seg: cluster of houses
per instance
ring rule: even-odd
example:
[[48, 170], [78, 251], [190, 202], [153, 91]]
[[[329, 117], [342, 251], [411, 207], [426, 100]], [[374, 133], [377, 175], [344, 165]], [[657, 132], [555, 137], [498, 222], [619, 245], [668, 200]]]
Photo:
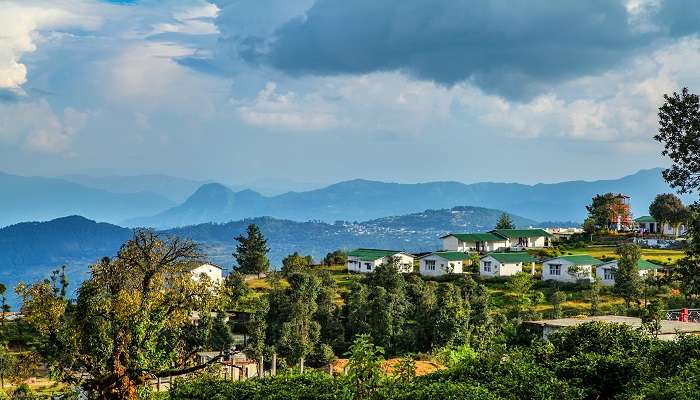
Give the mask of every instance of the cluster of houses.
[[[347, 269], [352, 272], [372, 273], [379, 265], [393, 263], [401, 273], [410, 273], [414, 271], [414, 264], [417, 260], [419, 274], [430, 277], [466, 273], [466, 267], [471, 264], [472, 254], [479, 254], [479, 275], [485, 277], [508, 277], [527, 270], [534, 276], [536, 260], [527, 250], [545, 248], [552, 245], [553, 235], [542, 229], [497, 229], [484, 233], [451, 233], [442, 237], [442, 250], [428, 253], [414, 254], [401, 251], [372, 249], [357, 249], [348, 253]], [[583, 281], [592, 281], [597, 276], [604, 285], [613, 286], [615, 281], [614, 272], [618, 268], [617, 261], [603, 261], [587, 255], [565, 255], [543, 260], [541, 279], [572, 283]], [[638, 265], [639, 273], [643, 276], [656, 271], [662, 267], [642, 259]]]

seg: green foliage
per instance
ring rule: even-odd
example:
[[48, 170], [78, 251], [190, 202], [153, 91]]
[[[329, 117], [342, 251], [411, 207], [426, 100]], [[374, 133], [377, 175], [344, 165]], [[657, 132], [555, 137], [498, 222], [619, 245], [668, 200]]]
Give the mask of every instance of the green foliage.
[[[614, 210], [622, 211], [622, 207], [615, 207], [621, 204], [620, 203], [621, 199], [613, 193], [607, 193], [603, 194], [598, 194], [593, 197], [590, 205], [586, 206], [588, 217], [584, 223], [584, 227], [587, 232], [595, 232], [593, 231], [608, 229], [612, 227], [612, 221], [614, 214]], [[624, 219], [629, 216], [621, 215], [622, 219]]]
[[348, 388], [352, 399], [367, 399], [371, 398], [378, 393], [380, 387], [386, 378], [381, 368], [381, 364], [383, 360], [384, 349], [373, 344], [370, 339], [370, 335], [361, 335], [356, 337], [348, 353], [349, 359], [346, 371], [348, 383]]
[[282, 267], [281, 271], [284, 276], [288, 276], [292, 273], [297, 272], [303, 272], [308, 270], [312, 264], [313, 260], [310, 255], [305, 256], [301, 256], [298, 252], [293, 252], [295, 253], [289, 255], [282, 260]]
[[347, 253], [341, 250], [337, 250], [328, 253], [324, 258], [323, 263], [325, 266], [346, 265], [347, 263]]
[[508, 214], [504, 213], [500, 216], [500, 217], [495, 229], [515, 229], [515, 226], [512, 220]]
[[625, 306], [629, 308], [630, 303], [634, 301], [639, 305], [639, 299], [642, 293], [642, 283], [638, 268], [638, 263], [641, 258], [641, 250], [639, 246], [632, 244], [623, 244], [617, 248], [616, 253], [619, 255], [618, 266], [614, 273], [615, 275], [615, 284], [613, 288], [613, 293], [623, 298], [625, 302]]
[[234, 239], [238, 242], [235, 253], [233, 255], [238, 265], [236, 270], [244, 274], [256, 274], [259, 276], [263, 273], [267, 272], [269, 268], [269, 261], [267, 254], [270, 250], [265, 239], [260, 230], [255, 224], [249, 224], [247, 230], [247, 236], [240, 235]]
[[567, 294], [561, 291], [557, 290], [550, 295], [549, 300], [553, 307], [553, 311], [552, 316], [554, 318], [562, 318], [562, 304], [567, 298]]
[[687, 220], [688, 212], [685, 206], [682, 202], [680, 198], [673, 194], [660, 194], [655, 197], [649, 208], [650, 215], [657, 221], [663, 223], [668, 223], [673, 226], [677, 226]]
[[664, 95], [665, 102], [659, 109], [659, 132], [653, 138], [664, 145], [663, 155], [669, 157], [673, 163], [671, 167], [663, 171], [663, 175], [667, 182], [681, 193], [691, 193], [700, 187], [700, 101], [698, 95], [690, 93], [686, 87], [679, 93], [675, 92], [671, 95]]
[[245, 277], [240, 271], [234, 271], [226, 277], [224, 284], [227, 296], [228, 304], [232, 309], [236, 310], [240, 306], [243, 299], [251, 293], [251, 290], [245, 281]]

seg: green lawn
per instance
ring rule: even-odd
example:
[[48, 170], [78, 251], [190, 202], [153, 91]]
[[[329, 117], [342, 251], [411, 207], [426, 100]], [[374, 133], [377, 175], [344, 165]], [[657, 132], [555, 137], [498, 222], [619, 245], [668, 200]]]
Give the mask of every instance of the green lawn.
[[[648, 261], [655, 262], [659, 262], [667, 264], [675, 264], [680, 259], [684, 257], [684, 252], [677, 250], [655, 249], [642, 249], [642, 258]], [[565, 252], [570, 252], [574, 254], [586, 254], [599, 259], [604, 257], [611, 258], [617, 258], [615, 251], [615, 247], [604, 247], [601, 246], [597, 247], [589, 247], [570, 250]]]

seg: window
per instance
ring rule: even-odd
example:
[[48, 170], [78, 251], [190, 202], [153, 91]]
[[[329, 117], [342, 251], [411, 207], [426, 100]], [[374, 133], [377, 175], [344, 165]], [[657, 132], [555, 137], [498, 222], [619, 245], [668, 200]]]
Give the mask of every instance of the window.
[[612, 280], [614, 279], [614, 275], [613, 270], [612, 268], [604, 268], [604, 280]]
[[491, 264], [493, 264], [489, 261], [484, 261], [483, 264], [483, 268], [484, 272], [491, 272]]
[[365, 263], [366, 270], [368, 270], [368, 271], [372, 269], [371, 267], [371, 263]]
[[549, 264], [549, 275], [560, 276], [561, 274], [561, 264]]
[[425, 260], [425, 269], [428, 271], [435, 271], [435, 260]]

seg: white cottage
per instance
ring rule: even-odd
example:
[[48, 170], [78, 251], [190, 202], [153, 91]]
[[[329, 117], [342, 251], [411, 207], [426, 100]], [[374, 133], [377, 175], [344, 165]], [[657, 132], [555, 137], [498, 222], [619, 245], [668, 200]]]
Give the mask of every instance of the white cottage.
[[524, 249], [527, 248], [540, 248], [549, 247], [551, 243], [551, 239], [552, 235], [543, 229], [496, 229], [490, 232], [504, 238], [507, 240], [507, 247], [512, 248]]
[[213, 284], [218, 285], [223, 285], [223, 269], [219, 266], [214, 264], [208, 263], [199, 265], [191, 270], [192, 276], [193, 279], [198, 281], [203, 277], [201, 276], [206, 276]]
[[492, 233], [452, 233], [442, 237], [443, 250], [447, 251], [470, 252], [468, 251], [487, 252], [494, 251], [508, 247], [508, 242], [504, 237], [496, 235]]
[[[607, 286], [614, 286], [615, 282], [615, 272], [618, 267], [618, 260], [604, 263], [596, 267], [596, 276], [601, 279], [601, 283]], [[663, 267], [645, 260], [640, 260], [637, 265], [639, 276], [645, 277], [650, 274], [654, 274]]]
[[526, 252], [503, 252], [501, 253], [490, 253], [481, 258], [479, 272], [480, 276], [489, 277], [494, 277], [511, 276], [523, 271], [523, 265], [530, 265], [530, 272], [534, 274], [534, 268], [535, 260], [531, 255]]
[[464, 262], [469, 258], [468, 253], [453, 251], [438, 251], [419, 258], [419, 273], [424, 276], [440, 276], [448, 274], [460, 274], [464, 273]]
[[634, 220], [639, 228], [639, 232], [643, 234], [661, 234], [669, 236], [682, 236], [687, 233], [687, 229], [685, 225], [681, 224], [677, 226], [674, 226], [668, 223], [660, 223], [650, 216], [643, 216]]
[[392, 250], [371, 249], [359, 248], [348, 253], [347, 269], [351, 272], [367, 273], [371, 273], [379, 266], [385, 264], [390, 264], [395, 257], [398, 262], [398, 266], [399, 272], [405, 273], [409, 273], [413, 272], [414, 256], [408, 253]]
[[588, 281], [592, 281], [592, 277], [593, 267], [604, 263], [597, 259], [587, 255], [570, 255], [568, 256], [563, 256], [551, 259], [544, 262], [542, 268], [542, 280], [553, 280], [562, 282], [575, 283], [582, 280]]

